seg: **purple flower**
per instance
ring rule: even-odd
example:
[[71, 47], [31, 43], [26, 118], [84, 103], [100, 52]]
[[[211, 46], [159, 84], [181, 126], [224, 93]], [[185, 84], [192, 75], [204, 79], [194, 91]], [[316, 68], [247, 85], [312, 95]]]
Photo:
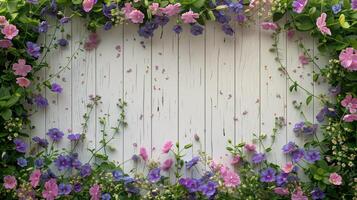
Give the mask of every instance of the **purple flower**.
[[48, 130], [47, 134], [54, 142], [58, 142], [59, 141], [63, 138], [64, 134], [65, 133], [61, 132], [58, 128], [51, 128], [53, 129], [49, 129], [49, 132]]
[[148, 174], [148, 180], [153, 183], [158, 182], [161, 178], [160, 172], [160, 168], [154, 168], [156, 169], [152, 169]]
[[48, 144], [48, 141], [46, 139], [42, 139], [37, 136], [33, 137], [32, 140], [40, 146], [44, 148], [47, 148]]
[[338, 14], [341, 10], [342, 6], [341, 4], [336, 4], [332, 6], [332, 10], [334, 14]]
[[185, 187], [189, 192], [194, 193], [192, 192], [197, 192], [199, 190], [200, 182], [198, 179], [185, 178], [181, 178], [179, 181], [179, 184]]
[[293, 150], [291, 157], [292, 155], [292, 161], [295, 162], [299, 162], [304, 156], [304, 150], [300, 148], [298, 149], [294, 151]]
[[232, 28], [229, 24], [223, 24], [222, 27], [223, 32], [228, 35], [232, 36], [234, 34], [234, 30]]
[[46, 33], [48, 30], [49, 26], [47, 21], [43, 21], [39, 24], [38, 29], [38, 31], [41, 33]]
[[80, 172], [80, 176], [85, 177], [90, 176], [92, 171], [92, 169], [89, 163], [87, 163], [81, 167]]
[[266, 168], [268, 169], [263, 170], [261, 173], [260, 181], [263, 182], [271, 182], [275, 181], [276, 176], [275, 178], [276, 171], [275, 170], [271, 168]]
[[305, 152], [305, 156], [304, 156], [306, 161], [310, 162], [308, 163], [313, 163], [321, 159], [320, 152], [317, 150], [310, 150]]
[[205, 185], [203, 185], [198, 189], [208, 198], [212, 197], [216, 192], [216, 187], [217, 189], [218, 185], [216, 182], [212, 181], [208, 181]]
[[293, 129], [294, 133], [298, 134], [296, 135], [302, 134], [311, 135], [316, 133], [318, 126], [317, 124], [306, 123], [304, 122], [300, 122], [295, 124]]
[[104, 25], [103, 29], [106, 31], [110, 30], [112, 27], [113, 26], [111, 21], [107, 21]]
[[290, 141], [289, 143], [283, 146], [282, 150], [284, 154], [289, 154], [296, 150], [298, 146], [293, 142]]
[[77, 133], [76, 134], [74, 133], [70, 134], [66, 137], [71, 141], [76, 141], [80, 140], [81, 136], [81, 134]]
[[111, 3], [108, 7], [106, 4], [103, 4], [103, 8], [102, 9], [104, 16], [105, 16], [110, 19], [111, 17], [112, 19], [112, 13], [111, 13], [113, 9], [115, 9], [117, 7], [115, 3]]
[[247, 17], [243, 14], [238, 14], [236, 18], [236, 20], [240, 23], [244, 23], [247, 19]]
[[48, 106], [49, 104], [48, 105], [48, 100], [40, 94], [39, 94], [35, 96], [34, 101], [37, 106], [41, 108], [44, 108]]
[[172, 30], [177, 34], [180, 34], [181, 33], [183, 29], [182, 30], [182, 26], [178, 25], [175, 25]]
[[338, 86], [333, 86], [328, 89], [330, 95], [335, 96], [336, 96], [341, 92], [341, 88], [339, 84]]
[[224, 24], [228, 23], [231, 19], [229, 15], [225, 15], [224, 12], [220, 11], [213, 11], [214, 16], [215, 14], [216, 20], [217, 21], [222, 24]]
[[123, 175], [124, 176], [123, 172], [118, 170], [114, 170], [112, 173], [113, 177], [115, 181], [119, 181], [122, 180]]
[[254, 153], [252, 157], [252, 161], [254, 164], [258, 164], [266, 160], [266, 155], [263, 153], [256, 153], [255, 154]]
[[289, 174], [285, 173], [281, 173], [277, 176], [276, 177], [276, 182], [279, 187], [287, 183], [288, 182], [288, 178]]
[[186, 168], [189, 169], [190, 169], [198, 163], [200, 159], [197, 155], [196, 157], [193, 157], [190, 161], [186, 162]]
[[138, 31], [138, 34], [143, 37], [146, 38], [152, 37], [153, 36], [153, 32], [158, 28], [158, 24], [157, 24], [153, 22], [149, 22], [149, 21], [144, 24], [146, 25], [141, 26]]
[[104, 200], [110, 200], [111, 199], [111, 195], [108, 193], [104, 193], [103, 195], [102, 193], [101, 199]]
[[42, 168], [44, 164], [44, 160], [42, 158], [38, 158], [33, 162], [35, 163], [35, 167], [38, 168]]
[[59, 94], [60, 93], [63, 91], [63, 88], [61, 87], [62, 86], [56, 83], [53, 83], [51, 86], [51, 91]]
[[68, 44], [68, 40], [67, 40], [63, 38], [62, 38], [58, 40], [57, 43], [58, 45], [62, 47], [66, 47]]
[[313, 200], [317, 200], [324, 199], [325, 197], [325, 195], [323, 191], [319, 188], [316, 188], [312, 190], [311, 195]]
[[56, 166], [60, 172], [61, 171], [71, 167], [71, 158], [69, 156], [59, 155], [55, 161], [54, 161]]
[[140, 160], [140, 156], [139, 156], [135, 154], [134, 154], [131, 159], [135, 162], [138, 162]]
[[203, 27], [197, 24], [193, 24], [195, 25], [192, 25], [190, 30], [191, 34], [195, 36], [200, 35], [202, 34], [204, 29], [203, 28]]
[[293, 129], [294, 133], [298, 134], [303, 132], [303, 128], [305, 124], [304, 122], [300, 122], [295, 124]]
[[79, 192], [81, 191], [82, 187], [83, 186], [79, 183], [75, 183], [73, 187], [73, 190], [78, 193]]
[[18, 139], [18, 138], [14, 140], [15, 147], [16, 151], [20, 152], [21, 153], [25, 153], [28, 147], [27, 143], [25, 143], [22, 139]]
[[67, 23], [72, 19], [69, 17], [63, 17], [59, 20], [62, 25]]
[[302, 12], [304, 9], [308, 1], [309, 0], [295, 0], [292, 4], [292, 5], [294, 12], [298, 13], [302, 13]]
[[154, 20], [154, 24], [155, 23], [159, 25], [162, 26], [166, 25], [169, 21], [169, 18], [166, 16], [161, 16], [157, 15], [159, 16], [155, 16]]
[[351, 2], [351, 6], [353, 10], [357, 10], [357, 0], [352, 0]]
[[58, 190], [59, 195], [68, 195], [70, 194], [72, 190], [72, 185], [70, 184], [66, 184], [62, 183], [58, 185], [58, 188], [59, 192]]
[[26, 0], [28, 3], [33, 4], [38, 4], [40, 2], [37, 0]]
[[41, 49], [39, 45], [35, 43], [29, 41], [27, 42], [26, 43], [27, 49], [27, 53], [33, 57], [36, 58], [40, 57], [41, 53], [41, 51], [40, 53]]
[[239, 2], [233, 2], [228, 5], [230, 11], [231, 11], [238, 14], [242, 12], [243, 10], [243, 5]]
[[320, 123], [324, 121], [326, 116], [329, 117], [335, 117], [337, 115], [336, 111], [332, 108], [328, 108], [326, 105], [325, 107], [320, 110], [320, 111], [316, 116], [317, 121]]
[[27, 165], [27, 160], [25, 158], [21, 157], [20, 157], [18, 158], [17, 159], [17, 164], [21, 167], [26, 167]]
[[47, 172], [43, 173], [41, 176], [41, 180], [43, 180], [45, 182], [52, 178], [55, 179], [57, 178], [55, 174], [49, 169], [48, 168]]

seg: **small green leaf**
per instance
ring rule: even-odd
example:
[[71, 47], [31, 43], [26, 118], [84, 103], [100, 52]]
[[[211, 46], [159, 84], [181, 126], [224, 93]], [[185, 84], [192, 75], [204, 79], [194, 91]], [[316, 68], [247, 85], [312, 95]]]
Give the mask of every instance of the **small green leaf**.
[[313, 98], [313, 96], [311, 95], [307, 97], [306, 101], [306, 105], [309, 105], [311, 102]]
[[4, 120], [8, 120], [12, 117], [12, 113], [11, 109], [7, 109], [3, 111], [0, 113], [0, 114]]

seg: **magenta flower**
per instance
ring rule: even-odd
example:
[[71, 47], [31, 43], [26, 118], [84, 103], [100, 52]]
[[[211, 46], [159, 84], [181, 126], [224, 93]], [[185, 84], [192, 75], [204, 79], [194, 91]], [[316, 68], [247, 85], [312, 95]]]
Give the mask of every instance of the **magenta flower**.
[[19, 58], [18, 63], [14, 63], [12, 67], [13, 71], [14, 69], [14, 74], [16, 75], [25, 77], [32, 69], [31, 65], [26, 65], [26, 60], [24, 59], [20, 59]]
[[348, 114], [344, 116], [343, 119], [345, 122], [350, 122], [357, 121], [357, 114]]
[[199, 18], [199, 14], [197, 13], [195, 13], [191, 10], [187, 12], [182, 14], [181, 19], [182, 19], [184, 23], [191, 24], [189, 23], [194, 23], [197, 21], [195, 20]]
[[292, 194], [291, 199], [292, 200], [308, 200], [308, 197], [304, 195], [303, 190], [302, 192], [301, 188], [297, 188], [297, 190]]
[[90, 34], [84, 45], [84, 49], [87, 51], [90, 51], [97, 48], [100, 42], [100, 41], [99, 37], [97, 33], [94, 32]]
[[42, 193], [42, 197], [43, 197], [47, 200], [54, 200], [58, 195], [58, 187], [56, 179], [52, 178], [50, 180], [45, 183], [44, 190]]
[[14, 189], [16, 187], [17, 183], [17, 181], [15, 177], [13, 176], [7, 175], [8, 176], [4, 176], [3, 180], [4, 182], [3, 186], [4, 184], [5, 189]]
[[91, 198], [90, 200], [98, 200], [100, 199], [101, 191], [100, 186], [98, 184], [94, 184], [89, 190], [89, 191]]
[[278, 188], [274, 188], [274, 193], [278, 194], [279, 195], [284, 196], [289, 194], [289, 190], [287, 188], [277, 187]]
[[299, 60], [302, 65], [306, 65], [309, 64], [310, 60], [310, 59], [303, 54], [299, 56]]
[[154, 15], [161, 15], [160, 8], [159, 10], [160, 6], [159, 3], [152, 3], [149, 7], [149, 9], [153, 16]]
[[298, 13], [302, 13], [302, 12], [304, 9], [308, 1], [309, 0], [295, 0], [292, 4], [292, 5], [294, 12]]
[[129, 19], [129, 15], [133, 10], [132, 4], [130, 3], [125, 3], [123, 8], [122, 9], [122, 10], [124, 13], [126, 19]]
[[179, 13], [180, 11], [181, 4], [179, 3], [175, 3], [177, 4], [170, 4], [165, 7], [166, 8], [163, 8], [159, 9], [166, 15], [169, 16], [173, 16]]
[[357, 0], [352, 0], [351, 2], [351, 6], [353, 10], [357, 10]]
[[173, 145], [172, 141], [167, 141], [164, 145], [162, 149], [162, 153], [166, 153], [165, 154], [169, 152], [171, 149]]
[[6, 49], [12, 47], [12, 42], [11, 41], [6, 39], [2, 39], [1, 41], [0, 39], [0, 48], [5, 48]]
[[16, 77], [16, 82], [20, 87], [27, 88], [31, 83], [31, 81], [24, 77], [18, 77], [17, 79]]
[[335, 173], [331, 173], [329, 177], [329, 182], [334, 185], [341, 185], [342, 183], [342, 177], [338, 174], [334, 172]]
[[131, 11], [128, 16], [128, 19], [132, 20], [130, 21], [136, 24], [141, 23], [143, 23], [143, 20], [145, 16], [144, 15], [140, 10], [134, 9], [136, 10]]
[[234, 172], [229, 170], [223, 175], [224, 185], [227, 187], [235, 187], [239, 185], [240, 183], [240, 177]]
[[286, 163], [282, 168], [282, 171], [285, 173], [289, 173], [293, 171], [294, 167], [293, 163], [291, 162]]
[[96, 0], [84, 0], [82, 4], [83, 8], [83, 9], [85, 12], [89, 12], [91, 11], [93, 7], [96, 2]]
[[348, 94], [349, 95], [346, 95], [345, 99], [341, 101], [341, 105], [349, 110], [350, 113], [356, 113], [357, 111], [357, 98], [353, 98], [352, 95]]
[[11, 24], [7, 24], [7, 26], [6, 24], [2, 30], [1, 29], [2, 34], [4, 34], [6, 39], [12, 40], [12, 39], [18, 35], [19, 31], [16, 26]]
[[235, 165], [239, 163], [241, 159], [242, 158], [238, 155], [236, 155], [232, 158], [231, 163], [233, 165]]
[[35, 188], [37, 187], [40, 181], [41, 175], [41, 171], [39, 169], [35, 169], [37, 170], [34, 170], [30, 176], [29, 180], [32, 187]]
[[287, 32], [287, 36], [289, 40], [293, 39], [294, 35], [295, 35], [295, 31], [291, 29], [290, 28]]
[[245, 144], [244, 148], [248, 151], [253, 152], [257, 151], [256, 150], [256, 145], [254, 144]]
[[349, 47], [351, 48], [347, 48], [340, 53], [339, 58], [341, 65], [345, 68], [351, 71], [357, 71], [357, 51], [353, 48]]
[[274, 31], [278, 29], [279, 27], [276, 23], [272, 22], [263, 22], [262, 21], [261, 26], [264, 30], [272, 30]]
[[322, 13], [320, 17], [317, 18], [316, 24], [320, 32], [324, 35], [331, 35], [331, 31], [330, 30], [326, 25], [326, 21], [327, 15], [326, 13]]
[[172, 168], [173, 161], [170, 157], [169, 159], [167, 159], [163, 162], [162, 167], [161, 165], [162, 170], [166, 171], [170, 170], [171, 166]]
[[146, 148], [142, 147], [141, 147], [139, 151], [140, 151], [139, 154], [145, 162], [146, 161], [148, 160], [148, 156]]
[[9, 23], [6, 18], [5, 16], [0, 16], [0, 26], [4, 26], [9, 24]]

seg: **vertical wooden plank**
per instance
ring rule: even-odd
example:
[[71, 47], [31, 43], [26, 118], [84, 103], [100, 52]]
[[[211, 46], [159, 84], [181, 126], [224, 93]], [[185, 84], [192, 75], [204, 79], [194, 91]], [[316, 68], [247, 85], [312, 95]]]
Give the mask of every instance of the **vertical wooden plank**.
[[[279, 68], [280, 66], [275, 59], [277, 56], [277, 52], [271, 52], [270, 50], [274, 41], [271, 37], [272, 32], [270, 31], [261, 30], [260, 37], [260, 56], [261, 62], [260, 66], [261, 74], [261, 106], [262, 110], [261, 115], [261, 132], [267, 135], [267, 139], [264, 143], [264, 147], [267, 148], [272, 144], [273, 140], [271, 136], [275, 127], [275, 122], [280, 118], [286, 121], [286, 111], [287, 89], [287, 80], [286, 76]], [[281, 152], [281, 147], [286, 144], [287, 140], [286, 129], [286, 125], [282, 129], [278, 130], [277, 134], [275, 137], [275, 141], [272, 147], [272, 151], [268, 155], [269, 160], [279, 164], [279, 163], [283, 164], [286, 160], [285, 155]], [[282, 33], [277, 37], [279, 38], [278, 51], [281, 62], [286, 66], [286, 33]]]
[[237, 42], [236, 45], [236, 71], [235, 75], [236, 105], [236, 114], [235, 118], [236, 122], [236, 143], [239, 143], [243, 141], [250, 143], [253, 138], [253, 134], [259, 135], [260, 131], [260, 66], [259, 35], [259, 25], [252, 24], [250, 27], [238, 27], [236, 35]]
[[215, 160], [222, 159], [226, 160], [217, 162], [227, 162], [227, 158], [223, 157], [227, 152], [225, 148], [228, 140], [234, 141], [235, 137], [234, 127], [235, 123], [234, 119], [235, 113], [234, 107], [235, 81], [235, 36], [229, 36], [224, 33], [221, 28], [221, 25], [217, 23], [208, 23], [206, 26], [206, 89], [206, 121], [207, 139], [206, 150]]
[[[57, 128], [65, 133], [64, 139], [58, 143], [57, 147], [69, 149], [69, 144], [66, 138], [68, 133], [72, 128], [72, 105], [71, 98], [72, 94], [71, 87], [72, 87], [71, 80], [71, 69], [70, 71], [71, 63], [70, 58], [72, 53], [70, 44], [67, 48], [52, 49], [50, 53], [46, 58], [49, 65], [46, 76], [47, 79], [51, 78], [49, 83], [57, 83], [61, 85], [63, 89], [62, 93], [58, 94], [53, 92], [48, 89], [46, 91], [46, 98], [48, 99], [49, 105], [46, 110], [46, 132], [52, 128]], [[47, 34], [49, 39], [46, 41], [47, 45], [52, 45], [56, 44], [58, 39], [65, 38], [69, 34], [71, 34], [71, 21], [63, 26], [63, 30], [55, 30], [55, 24], [60, 23], [55, 19], [48, 20], [52, 25]], [[55, 34], [53, 38], [52, 36], [55, 31]]]
[[159, 28], [155, 33], [152, 39], [152, 83], [151, 87], [152, 91], [152, 147], [153, 150], [152, 155], [155, 159], [160, 155], [162, 146], [166, 141], [170, 140], [174, 142], [178, 140], [179, 129], [178, 126], [178, 75], [179, 71], [178, 66], [178, 37], [172, 30], [174, 20], [172, 18], [169, 23], [162, 28], [164, 29]]
[[[313, 64], [303, 65], [300, 63], [299, 58], [303, 53], [302, 49], [298, 47], [298, 42], [297, 44], [296, 39], [301, 39], [307, 49], [313, 50], [313, 40], [308, 34], [300, 33], [296, 33], [295, 40], [288, 40], [287, 45], [287, 71], [292, 79], [297, 82], [303, 87], [307, 90], [313, 93], [313, 79], [312, 75], [313, 69]], [[290, 142], [292, 140], [301, 147], [303, 146], [305, 137], [302, 136], [298, 137], [293, 131], [294, 125], [299, 122], [306, 121], [313, 122], [314, 118], [313, 113], [313, 103], [310, 103], [310, 105], [306, 106], [306, 98], [309, 96], [306, 92], [298, 88], [297, 92], [288, 92], [287, 99], [287, 136]], [[298, 104], [302, 103], [301, 112], [304, 112], [305, 117], [295, 108], [294, 103]], [[288, 88], [293, 84], [290, 80], [288, 83]]]
[[[137, 34], [138, 26], [132, 24], [124, 25], [124, 45], [120, 49], [121, 53], [119, 56], [123, 57], [124, 61], [124, 99], [127, 103], [127, 116], [128, 126], [124, 133], [124, 148], [125, 152], [124, 156], [124, 160], [130, 160], [133, 154], [139, 154], [139, 147], [144, 147], [150, 150], [151, 146], [151, 69], [151, 39], [144, 39]], [[133, 170], [134, 164], [131, 160], [124, 165], [124, 169], [127, 171]]]
[[[86, 29], [84, 20], [75, 17], [72, 21], [72, 36], [70, 41], [71, 45], [72, 51], [75, 57], [72, 61], [72, 109], [72, 122], [73, 126], [72, 131], [74, 133], [83, 133], [83, 129], [82, 124], [84, 121], [83, 115], [87, 112], [88, 108], [86, 107], [90, 100], [89, 96], [91, 95], [96, 96], [95, 85], [95, 75], [96, 71], [95, 58], [95, 51], [85, 51], [83, 48], [83, 44], [88, 36], [90, 32]], [[80, 156], [80, 160], [84, 163], [88, 161], [91, 155], [88, 149], [92, 149], [95, 148], [96, 124], [96, 110], [93, 110], [89, 116], [88, 126], [88, 130], [85, 134], [85, 139], [83, 142], [79, 143], [76, 152], [78, 152]]]
[[95, 51], [96, 65], [96, 93], [101, 96], [102, 105], [101, 103], [97, 109], [97, 116], [96, 139], [97, 147], [103, 146], [100, 142], [103, 138], [103, 124], [102, 126], [98, 118], [107, 118], [106, 130], [107, 136], [104, 137], [108, 140], [114, 135], [114, 138], [108, 145], [113, 148], [108, 148], [106, 152], [101, 152], [109, 155], [109, 160], [114, 160], [118, 163], [122, 163], [124, 160], [124, 134], [122, 130], [118, 134], [111, 128], [117, 126], [120, 113], [117, 104], [119, 99], [123, 99], [123, 89], [124, 85], [123, 78], [124, 74], [123, 60], [123, 56], [118, 56], [118, 49], [123, 46], [123, 26], [118, 26], [108, 31], [98, 30], [98, 34], [101, 41], [98, 47]]
[[194, 156], [198, 156], [199, 151], [205, 151], [204, 114], [204, 100], [205, 102], [204, 89], [205, 81], [204, 77], [205, 69], [205, 32], [201, 35], [195, 36], [190, 33], [190, 25], [183, 25], [183, 31], [180, 35], [179, 42], [179, 86], [179, 141], [182, 147], [187, 144], [191, 144], [193, 145], [192, 149], [186, 151], [185, 160], [190, 160]]

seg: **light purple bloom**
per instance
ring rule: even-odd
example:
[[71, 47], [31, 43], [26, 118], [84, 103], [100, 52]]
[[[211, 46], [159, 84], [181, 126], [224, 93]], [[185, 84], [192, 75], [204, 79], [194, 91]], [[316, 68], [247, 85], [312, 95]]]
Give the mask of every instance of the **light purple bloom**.
[[70, 194], [72, 190], [72, 185], [70, 184], [66, 184], [62, 183], [58, 185], [58, 188], [59, 192], [58, 190], [59, 195], [68, 195]]
[[112, 173], [113, 177], [115, 181], [119, 181], [122, 180], [123, 176], [124, 176], [123, 172], [118, 170], [114, 170]]
[[77, 133], [76, 134], [74, 133], [70, 134], [66, 137], [71, 141], [77, 141], [81, 138], [81, 134]]
[[198, 179], [185, 178], [181, 178], [179, 181], [179, 184], [185, 187], [189, 192], [194, 193], [192, 192], [197, 192], [199, 190], [200, 182]]
[[285, 173], [281, 173], [276, 176], [276, 180], [277, 186], [280, 186], [278, 187], [282, 186], [288, 182], [288, 178], [289, 174]]
[[292, 151], [291, 157], [292, 155], [292, 161], [295, 162], [299, 162], [304, 156], [304, 150], [300, 148], [298, 149], [293, 152]]
[[39, 24], [38, 29], [38, 31], [41, 33], [46, 33], [48, 30], [49, 26], [47, 21], [43, 21]]
[[49, 104], [48, 105], [48, 100], [40, 94], [39, 94], [35, 96], [34, 101], [37, 106], [41, 108], [47, 107]]
[[204, 29], [203, 28], [202, 26], [195, 24], [193, 26], [192, 24], [190, 31], [192, 35], [197, 36], [202, 34]]
[[56, 83], [53, 83], [51, 86], [51, 91], [59, 94], [60, 93], [63, 91], [63, 88], [61, 87], [62, 86]]
[[49, 129], [49, 132], [48, 130], [47, 134], [54, 142], [58, 142], [59, 141], [63, 138], [64, 134], [65, 133], [61, 132], [58, 128], [51, 128], [53, 129]]
[[35, 163], [36, 168], [42, 168], [44, 164], [44, 160], [41, 158], [37, 158], [34, 163]]
[[160, 168], [154, 168], [156, 169], [152, 169], [148, 174], [148, 180], [153, 183], [158, 182], [161, 178], [160, 172]]
[[60, 20], [60, 22], [62, 25], [67, 23], [72, 19], [69, 17], [62, 17]]
[[351, 2], [351, 6], [353, 10], [357, 10], [357, 0], [352, 0]]
[[186, 168], [189, 169], [190, 169], [198, 163], [200, 159], [197, 155], [196, 157], [193, 157], [190, 161], [186, 162]]
[[117, 7], [115, 3], [111, 3], [108, 7], [106, 4], [103, 4], [103, 8], [102, 8], [104, 16], [105, 16], [110, 19], [111, 17], [112, 19], [112, 15], [111, 11]]
[[254, 153], [252, 157], [252, 161], [254, 164], [258, 164], [266, 160], [266, 155], [263, 153], [256, 153], [255, 154]]
[[181, 33], [183, 29], [182, 30], [182, 26], [178, 25], [175, 25], [172, 30], [177, 34], [180, 34]]
[[41, 48], [38, 44], [28, 41], [30, 42], [26, 42], [27, 49], [27, 53], [33, 57], [36, 58], [40, 57], [41, 53], [40, 50], [41, 52]]
[[62, 38], [58, 40], [57, 43], [58, 45], [62, 47], [66, 47], [68, 44], [68, 40], [67, 40], [63, 38]]
[[335, 86], [333, 86], [328, 89], [330, 95], [335, 96], [336, 96], [341, 92], [341, 88], [338, 84], [338, 86], [333, 87]]
[[295, 0], [292, 4], [292, 5], [294, 12], [298, 13], [302, 13], [308, 1], [309, 0]]
[[317, 124], [312, 124], [303, 122], [299, 122], [294, 125], [294, 130], [293, 128], [294, 133], [298, 134], [296, 135], [302, 134], [311, 135], [316, 133], [318, 126]]
[[266, 168], [268, 169], [263, 170], [261, 173], [260, 181], [263, 182], [271, 182], [275, 181], [276, 176], [274, 175], [276, 175], [276, 171], [275, 170], [271, 168]]
[[155, 15], [154, 22], [155, 23], [159, 25], [162, 26], [166, 25], [169, 21], [169, 17], [165, 16], [161, 16], [157, 15], [156, 17]]
[[202, 185], [199, 189], [207, 198], [211, 198], [216, 192], [216, 187], [217, 189], [218, 185], [216, 182], [212, 181], [208, 181], [206, 184]]
[[55, 164], [59, 171], [61, 171], [71, 167], [71, 158], [69, 156], [59, 155], [55, 161]]
[[106, 31], [110, 30], [112, 27], [113, 26], [111, 21], [109, 21], [105, 23], [103, 29]]
[[21, 157], [20, 157], [18, 158], [17, 159], [17, 164], [21, 167], [26, 167], [27, 165], [27, 160], [25, 158]]
[[18, 139], [18, 138], [14, 140], [15, 147], [16, 151], [20, 152], [21, 153], [25, 153], [28, 147], [27, 143], [25, 143], [22, 139]]
[[341, 4], [336, 4], [332, 6], [332, 10], [334, 14], [338, 14], [341, 10], [342, 6]]
[[335, 110], [336, 109], [330, 108], [329, 109], [326, 105], [325, 107], [320, 110], [320, 111], [316, 116], [317, 121], [320, 123], [324, 121], [326, 116], [329, 117], [335, 117], [337, 114]]
[[308, 150], [310, 151], [306, 151], [305, 154], [305, 160], [309, 162], [309, 163], [313, 163], [321, 159], [320, 152], [317, 150]]
[[79, 183], [75, 183], [73, 187], [73, 190], [78, 193], [79, 192], [81, 191], [82, 187], [83, 186]]
[[228, 8], [229, 6], [229, 10], [237, 14], [242, 12], [243, 10], [243, 5], [239, 2], [231, 2], [230, 4], [229, 2]]
[[26, 0], [28, 3], [33, 4], [38, 4], [40, 2], [37, 0]]
[[33, 137], [32, 140], [40, 146], [44, 148], [46, 148], [48, 145], [48, 141], [46, 139], [42, 139], [37, 136]]
[[316, 188], [312, 190], [311, 195], [313, 200], [321, 200], [325, 198], [325, 194], [320, 188]]
[[282, 149], [283, 153], [288, 154], [289, 154], [296, 150], [297, 149], [297, 145], [293, 142], [290, 141], [288, 144], [284, 145]]
[[89, 163], [87, 163], [81, 167], [80, 172], [80, 176], [85, 177], [90, 176], [92, 171], [92, 169]]
[[234, 34], [234, 30], [232, 28], [229, 24], [223, 24], [222, 27], [223, 32], [228, 35], [231, 36]]
[[108, 193], [104, 193], [103, 195], [102, 193], [101, 199], [104, 200], [111, 200], [111, 195]]

